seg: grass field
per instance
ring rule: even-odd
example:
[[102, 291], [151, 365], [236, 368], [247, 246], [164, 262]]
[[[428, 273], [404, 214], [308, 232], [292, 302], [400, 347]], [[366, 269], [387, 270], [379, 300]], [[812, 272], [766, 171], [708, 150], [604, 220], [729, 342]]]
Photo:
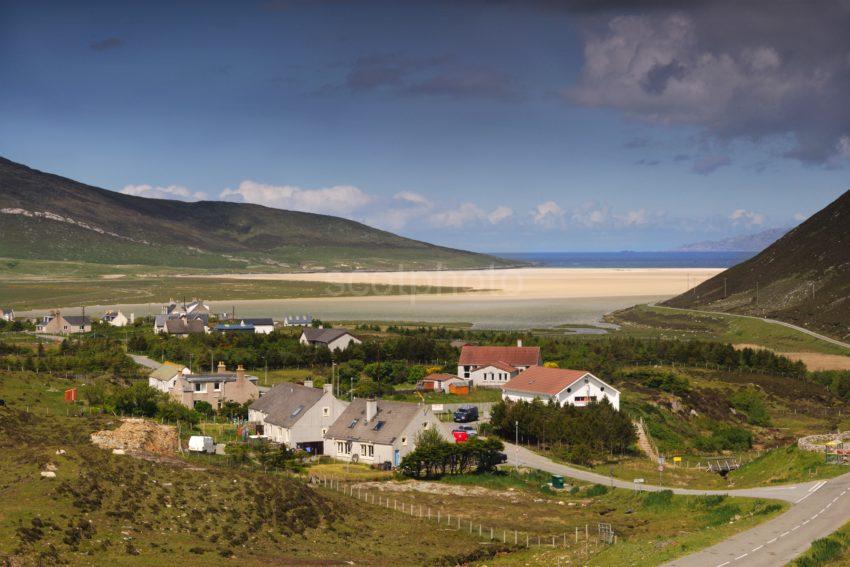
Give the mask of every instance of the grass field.
[[[473, 388], [468, 395], [460, 395], [432, 392], [422, 393], [425, 402], [431, 404], [477, 403], [494, 402], [501, 400], [501, 390], [493, 388]], [[418, 402], [423, 400], [415, 393], [413, 394], [395, 395], [390, 397], [403, 401]], [[403, 384], [398, 387], [404, 389], [410, 389], [412, 384]]]
[[808, 352], [850, 356], [850, 352], [846, 349], [781, 325], [733, 315], [711, 314], [694, 312], [690, 313], [658, 306], [640, 305], [608, 315], [608, 320], [622, 325], [621, 333], [631, 336], [715, 340], [735, 344], [745, 343], [757, 345], [781, 352]]

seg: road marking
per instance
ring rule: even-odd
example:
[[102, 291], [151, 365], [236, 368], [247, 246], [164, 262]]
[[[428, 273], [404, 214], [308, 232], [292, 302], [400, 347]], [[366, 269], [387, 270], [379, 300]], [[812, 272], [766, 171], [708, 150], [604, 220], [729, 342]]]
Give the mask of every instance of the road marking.
[[763, 548], [764, 546], [765, 545], [761, 545], [751, 550], [751, 552], [755, 552]]
[[809, 488], [808, 493], [794, 502], [796, 503], [800, 503], [822, 487], [828, 482], [826, 481], [821, 481]]
[[801, 526], [799, 525], [795, 526], [790, 530], [792, 532], [796, 530]]
[[813, 520], [817, 518], [819, 514], [820, 513], [818, 513], [814, 515], [809, 519]]
[[730, 564], [730, 561], [726, 561], [726, 562], [720, 564], [716, 567], [725, 567], [725, 566]]
[[808, 520], [804, 521], [801, 525], [802, 526], [806, 525], [812, 520]]
[[789, 531], [787, 531], [780, 534], [779, 538], [784, 537], [790, 533]]
[[776, 537], [766, 542], [767, 544], [771, 544], [775, 542], [777, 539]]
[[825, 509], [829, 509], [827, 508], [831, 507], [832, 503], [831, 502], [829, 503], [825, 506]]
[[736, 561], [744, 558], [748, 556], [748, 553], [745, 553], [740, 556], [736, 557], [734, 560]]
[[833, 498], [832, 503], [836, 502], [838, 499], [838, 497], [834, 497], [836, 498]]

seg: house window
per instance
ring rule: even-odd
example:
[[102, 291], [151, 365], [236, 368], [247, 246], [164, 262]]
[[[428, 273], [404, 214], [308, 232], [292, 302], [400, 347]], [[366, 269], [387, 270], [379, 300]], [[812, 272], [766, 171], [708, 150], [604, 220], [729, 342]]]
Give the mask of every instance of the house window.
[[219, 382], [214, 382], [213, 385], [213, 391], [217, 392], [221, 390], [221, 383]]
[[423, 422], [422, 427], [424, 429], [428, 429], [430, 424], [428, 423], [430, 422]]
[[374, 458], [374, 445], [368, 444], [360, 444], [360, 456], [367, 458]]
[[327, 417], [328, 416], [330, 415], [330, 407], [323, 407], [323, 416]]
[[207, 392], [206, 391], [206, 385], [201, 383], [195, 383], [194, 386], [194, 392], [203, 393]]
[[401, 437], [402, 445], [406, 446], [407, 444], [407, 437]]
[[321, 433], [323, 438], [327, 433], [328, 429], [326, 428], [322, 428]]
[[337, 453], [340, 454], [347, 455], [351, 453], [351, 443], [343, 441], [337, 441]]

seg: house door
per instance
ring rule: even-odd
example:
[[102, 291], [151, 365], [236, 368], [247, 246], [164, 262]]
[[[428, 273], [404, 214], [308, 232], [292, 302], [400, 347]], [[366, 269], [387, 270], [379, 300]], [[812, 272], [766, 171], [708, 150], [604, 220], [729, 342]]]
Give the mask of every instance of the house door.
[[395, 448], [393, 455], [393, 466], [396, 467], [399, 465], [399, 450]]

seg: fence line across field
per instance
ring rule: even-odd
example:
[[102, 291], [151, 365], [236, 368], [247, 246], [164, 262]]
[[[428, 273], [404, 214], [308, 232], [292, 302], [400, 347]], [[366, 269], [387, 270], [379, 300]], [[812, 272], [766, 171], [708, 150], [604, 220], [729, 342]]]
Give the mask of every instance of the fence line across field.
[[[307, 481], [311, 484], [336, 491], [366, 503], [428, 521], [434, 521], [438, 524], [460, 531], [465, 531], [474, 536], [492, 541], [527, 547], [536, 546], [554, 548], [567, 548], [575, 545], [582, 552], [589, 553], [592, 544], [594, 552], [601, 544], [617, 544], [618, 538], [610, 524], [600, 524], [593, 530], [589, 524], [574, 527], [557, 534], [534, 534], [527, 532], [487, 526], [462, 517], [458, 514], [444, 513], [441, 509], [406, 501], [365, 490], [352, 484], [335, 479], [317, 475], [310, 475]], [[595, 532], [592, 541], [591, 531]]]

